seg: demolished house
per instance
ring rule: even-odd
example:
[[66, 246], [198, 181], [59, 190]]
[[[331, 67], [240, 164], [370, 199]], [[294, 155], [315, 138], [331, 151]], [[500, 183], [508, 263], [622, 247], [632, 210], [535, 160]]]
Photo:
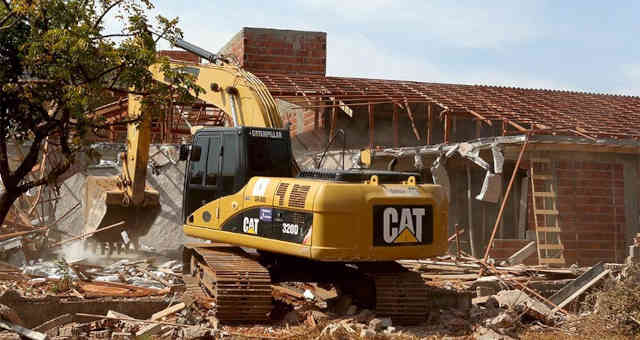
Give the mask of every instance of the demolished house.
[[[457, 224], [461, 230], [460, 243], [463, 251], [482, 258], [497, 225], [489, 256], [502, 260], [534, 241], [536, 247], [527, 247], [523, 260], [526, 264], [590, 265], [600, 262], [623, 262], [635, 235], [640, 232], [638, 210], [639, 132], [634, 129], [640, 125], [640, 97], [489, 86], [448, 84], [326, 76], [326, 33], [254, 28], [243, 28], [220, 52], [260, 78], [279, 103], [283, 120], [290, 128], [296, 158], [301, 167], [346, 168], [358, 166], [359, 150], [366, 148], [373, 150], [373, 167], [421, 172], [426, 183], [432, 180], [449, 188], [449, 233], [454, 235]], [[230, 118], [210, 104], [201, 102], [193, 105], [174, 104], [162, 119], [153, 123], [152, 171], [155, 175], [148, 178], [149, 184], [159, 190], [162, 209], [156, 221], [160, 236], [141, 243], [164, 248], [178, 247], [183, 241], [180, 225], [183, 166], [177, 162], [178, 144], [189, 141], [191, 125], [221, 126], [231, 124]], [[117, 175], [117, 153], [124, 150], [125, 127], [113, 127], [96, 146], [105, 158], [101, 163], [67, 179], [60, 190], [58, 206], [50, 207], [51, 219], [66, 222], [59, 224], [63, 231], [77, 235], [83, 223], [82, 190], [87, 175]], [[121, 119], [127, 112], [127, 98], [102, 107], [98, 112], [109, 120]], [[199, 58], [185, 51], [162, 51], [168, 58], [198, 62]]]
[[[342, 129], [345, 137], [337, 136], [321, 167], [352, 167], [359, 149], [370, 148], [374, 150], [374, 167], [385, 167], [395, 158], [396, 170], [420, 171], [424, 178], [448, 186], [450, 195], [449, 233], [454, 234], [455, 224], [466, 229], [467, 251], [481, 258], [488, 245], [498, 214], [502, 211], [490, 256], [499, 259], [509, 256], [533, 240], [537, 240], [537, 252], [533, 252], [525, 263], [590, 265], [600, 262], [623, 262], [639, 228], [638, 213], [638, 169], [640, 98], [576, 92], [470, 85], [445, 84], [326, 76], [326, 33], [244, 28], [220, 52], [234, 56], [243, 67], [257, 75], [280, 101], [283, 118], [290, 126], [299, 163], [304, 167], [317, 167], [329, 138]], [[518, 169], [513, 170], [526, 143]]]

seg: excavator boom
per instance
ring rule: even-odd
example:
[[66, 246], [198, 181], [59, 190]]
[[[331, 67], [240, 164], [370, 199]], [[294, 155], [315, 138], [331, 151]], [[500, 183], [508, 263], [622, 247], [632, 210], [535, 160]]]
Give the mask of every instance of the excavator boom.
[[[127, 119], [135, 120], [127, 125], [126, 151], [122, 156], [122, 173], [118, 177], [90, 176], [87, 180], [85, 215], [85, 232], [92, 232], [114, 223], [125, 220], [125, 226], [106, 232], [100, 233], [99, 237], [109, 242], [119, 241], [122, 229], [127, 230], [132, 239], [145, 234], [150, 227], [159, 211], [159, 193], [146, 185], [151, 139], [151, 114], [140, 113], [142, 96], [129, 94]], [[227, 63], [213, 63], [206, 65], [197, 65], [172, 61], [169, 66], [193, 74], [195, 83], [206, 90], [198, 98], [221, 109], [232, 121], [233, 126], [257, 126], [269, 128], [282, 128], [283, 124], [275, 101], [265, 86], [258, 78], [238, 67]], [[169, 86], [173, 85], [165, 79], [161, 64], [151, 66], [150, 70], [155, 80]], [[215, 61], [215, 55], [198, 51], [206, 59]], [[292, 161], [294, 173], [298, 170], [296, 162]]]
[[[197, 97], [221, 109], [231, 118], [234, 126], [247, 126], [273, 128], [282, 128], [283, 124], [275, 101], [262, 81], [250, 73], [238, 67], [229, 64], [223, 65], [210, 64], [206, 65], [196, 65], [184, 63], [172, 62], [171, 67], [181, 69], [194, 75], [196, 84], [207, 91]], [[164, 78], [160, 65], [155, 65], [150, 69], [155, 79], [165, 84], [170, 85]]]

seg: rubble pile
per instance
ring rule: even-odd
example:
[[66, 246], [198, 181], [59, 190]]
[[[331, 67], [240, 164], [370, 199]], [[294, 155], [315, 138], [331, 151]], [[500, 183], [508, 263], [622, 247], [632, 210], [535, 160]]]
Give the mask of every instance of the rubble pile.
[[0, 262], [0, 330], [0, 338], [61, 339], [83, 338], [100, 339], [188, 339], [229, 337], [233, 338], [348, 339], [406, 339], [447, 336], [473, 337], [483, 339], [505, 339], [516, 338], [527, 332], [558, 332], [575, 336], [587, 328], [581, 322], [602, 323], [604, 329], [621, 329], [628, 334], [640, 333], [640, 313], [636, 290], [640, 277], [637, 265], [598, 264], [590, 268], [555, 268], [517, 264], [535, 245], [529, 244], [518, 254], [497, 265], [493, 259], [481, 260], [460, 253], [430, 259], [398, 261], [404, 267], [419, 274], [434, 293], [432, 311], [422, 324], [410, 326], [395, 323], [392, 319], [376, 313], [373, 308], [359, 305], [351, 296], [330, 285], [296, 282], [272, 284], [274, 307], [267, 324], [222, 325], [215, 316], [215, 306], [209, 301], [200, 301], [186, 293], [182, 274], [183, 266], [180, 261], [148, 252], [132, 254], [113, 252], [111, 256], [95, 258], [82, 248], [87, 235], [72, 236], [65, 241], [48, 241], [45, 227], [32, 227], [14, 224], [0, 228], [0, 255], [5, 262]]
[[[156, 266], [151, 265], [153, 259], [137, 260], [122, 259], [114, 263], [104, 266], [79, 262], [69, 265], [65, 260], [32, 262], [21, 269], [14, 267], [12, 272], [4, 271], [15, 276], [10, 280], [0, 281], [0, 293], [9, 290], [15, 290], [20, 292], [22, 296], [32, 298], [56, 295], [54, 296], [82, 299], [105, 297], [139, 297], [164, 295], [179, 290], [184, 286], [181, 277], [182, 265], [173, 260]], [[13, 266], [5, 263], [6, 271]]]
[[[272, 285], [275, 307], [268, 324], [223, 325], [215, 318], [215, 306], [206, 306], [183, 292], [181, 276], [182, 264], [174, 260], [155, 264], [153, 259], [123, 259], [101, 264], [91, 264], [84, 261], [70, 264], [64, 261], [36, 261], [19, 268], [6, 264], [0, 265], [0, 272], [15, 275], [13, 279], [0, 280], [0, 286], [5, 296], [9, 290], [24, 297], [41, 298], [54, 297], [90, 304], [104, 298], [128, 298], [134, 301], [147, 297], [157, 297], [163, 301], [163, 307], [150, 312], [147, 317], [135, 317], [115, 308], [102, 314], [77, 312], [59, 315], [44, 323], [27, 328], [20, 318], [19, 307], [0, 306], [0, 328], [12, 330], [0, 334], [1, 339], [19, 335], [34, 339], [102, 338], [107, 339], [191, 339], [215, 337], [254, 338], [290, 338], [347, 339], [370, 338], [412, 339], [417, 337], [466, 336], [488, 339], [511, 339], [531, 330], [576, 333], [576, 320], [614, 310], [603, 302], [591, 303], [596, 308], [586, 312], [577, 301], [595, 295], [586, 293], [585, 286], [596, 287], [594, 283], [624, 287], [633, 292], [631, 284], [637, 281], [638, 271], [617, 265], [600, 265], [589, 268], [553, 268], [521, 265], [505, 266], [486, 265], [480, 260], [468, 257], [443, 256], [439, 258], [401, 262], [404, 266], [420, 273], [428, 286], [474, 296], [467, 307], [461, 302], [458, 308], [435, 309], [423, 324], [410, 326], [394, 323], [392, 319], [376, 314], [375, 310], [360, 307], [334, 287], [308, 283], [289, 282]], [[624, 324], [633, 323], [637, 313], [631, 312], [619, 321]]]

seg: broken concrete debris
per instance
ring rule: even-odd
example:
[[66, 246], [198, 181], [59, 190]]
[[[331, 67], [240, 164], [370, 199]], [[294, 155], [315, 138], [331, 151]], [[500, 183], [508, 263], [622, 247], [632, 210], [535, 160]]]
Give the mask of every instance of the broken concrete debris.
[[[515, 328], [541, 323], [557, 327], [572, 314], [577, 300], [621, 268], [552, 268], [519, 264], [535, 247], [534, 241], [499, 266], [461, 254], [421, 260], [399, 261], [408, 270], [418, 272], [434, 296], [430, 315], [421, 325], [410, 327], [395, 323], [389, 316], [376, 314], [375, 306], [361, 306], [355, 297], [337, 287], [308, 283], [291, 282], [274, 284], [272, 290], [277, 306], [267, 325], [221, 325], [215, 316], [215, 305], [196, 302], [185, 293], [185, 285], [182, 279], [183, 264], [176, 259], [137, 254], [137, 258], [115, 256], [96, 260], [82, 251], [80, 237], [71, 235], [67, 240], [55, 241], [52, 245], [73, 245], [74, 256], [61, 256], [51, 251], [24, 251], [30, 235], [2, 239], [0, 251], [10, 249], [9, 253], [22, 255], [22, 259], [9, 264], [0, 262], [0, 305], [0, 328], [9, 329], [3, 333], [35, 339], [77, 337], [124, 339], [162, 339], [234, 336], [243, 337], [280, 338], [312, 333], [317, 337], [375, 338], [380, 336], [433, 334], [460, 335], [474, 333], [477, 338], [497, 337], [508, 339]], [[500, 152], [495, 152], [493, 167], [486, 170], [493, 175], [500, 172]], [[471, 157], [475, 153], [464, 145], [441, 156], [442, 163], [454, 152], [467, 152]], [[42, 312], [39, 319], [31, 315], [35, 305]], [[443, 171], [441, 180], [447, 181], [447, 173]], [[21, 232], [11, 228], [10, 233]], [[126, 242], [129, 235], [122, 235]]]
[[[32, 338], [79, 337], [122, 339], [129, 338], [141, 339], [218, 337], [225, 336], [279, 338], [312, 333], [317, 337], [372, 338], [397, 335], [420, 336], [428, 334], [456, 335], [473, 334], [479, 339], [494, 336], [505, 339], [518, 337], [514, 332], [541, 323], [559, 328], [574, 313], [570, 303], [557, 307], [547, 301], [558, 301], [552, 296], [571, 296], [575, 299], [580, 299], [576, 292], [585, 293], [584, 286], [595, 287], [594, 278], [615, 277], [601, 275], [601, 268], [553, 268], [521, 265], [505, 266], [484, 265], [480, 260], [464, 256], [443, 256], [431, 259], [399, 261], [406, 269], [420, 273], [429, 289], [433, 289], [434, 303], [431, 314], [421, 325], [410, 327], [395, 324], [392, 318], [377, 314], [375, 309], [363, 308], [350, 296], [335, 288], [306, 283], [281, 283], [273, 285], [273, 295], [283, 313], [274, 311], [270, 323], [261, 325], [220, 325], [215, 316], [215, 306], [207, 308], [182, 293], [171, 291], [159, 278], [172, 286], [182, 284], [180, 273], [181, 264], [175, 260], [154, 262], [152, 258], [139, 260], [125, 259], [98, 264], [40, 261], [24, 268], [24, 279], [0, 281], [0, 289], [12, 289], [15, 294], [43, 299], [58, 298], [84, 304], [96, 303], [104, 298], [129, 299], [134, 302], [146, 297], [159, 296], [158, 305], [144, 315], [115, 302], [101, 314], [81, 312], [53, 315], [39, 325], [31, 323], [29, 317], [20, 313], [24, 303], [0, 307], [1, 327], [9, 328], [16, 334], [32, 334]], [[70, 283], [66, 290], [54, 288], [65, 277], [69, 277]], [[606, 269], [607, 273], [623, 270], [619, 266]], [[560, 293], [565, 286], [574, 287], [566, 293]], [[535, 290], [543, 299], [527, 290]], [[20, 269], [14, 268], [14, 273], [21, 273]], [[23, 324], [20, 317], [28, 318]], [[480, 291], [476, 298], [471, 296]]]

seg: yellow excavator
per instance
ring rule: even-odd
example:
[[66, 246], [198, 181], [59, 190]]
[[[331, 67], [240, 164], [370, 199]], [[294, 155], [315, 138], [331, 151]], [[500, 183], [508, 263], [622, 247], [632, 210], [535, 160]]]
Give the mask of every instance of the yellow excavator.
[[[180, 147], [180, 159], [186, 161], [183, 200], [184, 234], [209, 241], [203, 244], [186, 244], [184, 248], [184, 278], [189, 294], [213, 302], [218, 319], [224, 322], [267, 320], [272, 309], [272, 284], [279, 282], [315, 282], [332, 284], [353, 297], [354, 302], [375, 309], [379, 315], [391, 316], [396, 322], [414, 323], [425, 320], [430, 308], [430, 294], [420, 275], [404, 268], [395, 260], [424, 258], [445, 254], [447, 246], [448, 202], [441, 186], [422, 183], [419, 173], [363, 169], [338, 170], [316, 169], [299, 170], [292, 155], [289, 130], [284, 128], [276, 102], [262, 82], [255, 76], [219, 56], [180, 40], [176, 45], [207, 60], [209, 64], [176, 63], [172, 65], [194, 75], [198, 85], [207, 91], [198, 98], [218, 107], [231, 117], [234, 126], [196, 129], [191, 144]], [[146, 166], [150, 139], [147, 121], [129, 129], [128, 148], [118, 188], [105, 186], [101, 193], [107, 204], [136, 211], [157, 205], [157, 193], [144, 186], [144, 173], [136, 178]], [[135, 115], [139, 106], [137, 97], [129, 97], [129, 113]], [[165, 82], [159, 67], [151, 67], [156, 81]], [[94, 222], [91, 228], [100, 228], [108, 222]], [[128, 232], [133, 233], [134, 226], [128, 225]]]

